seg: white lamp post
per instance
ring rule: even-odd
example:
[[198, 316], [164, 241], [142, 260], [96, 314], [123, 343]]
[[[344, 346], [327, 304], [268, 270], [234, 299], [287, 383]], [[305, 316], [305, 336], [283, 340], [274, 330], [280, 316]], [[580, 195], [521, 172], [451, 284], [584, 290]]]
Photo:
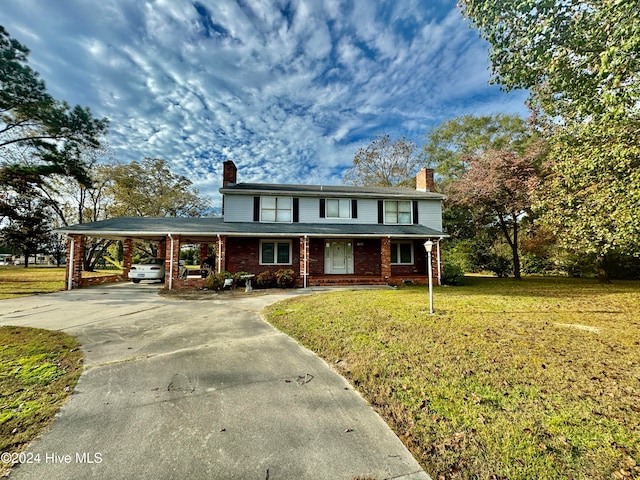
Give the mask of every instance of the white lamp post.
[[433, 285], [432, 256], [432, 252], [434, 243], [430, 240], [427, 240], [424, 244], [425, 249], [427, 253], [428, 267], [429, 291], [430, 314], [434, 314], [433, 303]]

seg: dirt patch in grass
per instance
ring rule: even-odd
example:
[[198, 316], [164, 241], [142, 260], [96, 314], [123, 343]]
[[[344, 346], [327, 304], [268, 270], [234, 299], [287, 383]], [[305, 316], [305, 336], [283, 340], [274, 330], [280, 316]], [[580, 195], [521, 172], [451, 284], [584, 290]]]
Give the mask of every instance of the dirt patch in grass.
[[[0, 331], [0, 452], [19, 453], [47, 427], [75, 386], [82, 370], [82, 353], [77, 342], [73, 337], [61, 332], [23, 327], [1, 326]], [[11, 463], [0, 462], [0, 476], [6, 476], [11, 468]]]
[[468, 286], [435, 289], [436, 316], [428, 314], [428, 299], [424, 288], [411, 287], [392, 291], [353, 291], [294, 298], [267, 308], [267, 320], [325, 358], [359, 390], [394, 429], [428, 473], [436, 479], [502, 479], [561, 478], [617, 479], [640, 478], [640, 283], [632, 282], [603, 286], [594, 282], [569, 279], [528, 278], [522, 281], [480, 278], [468, 280]]

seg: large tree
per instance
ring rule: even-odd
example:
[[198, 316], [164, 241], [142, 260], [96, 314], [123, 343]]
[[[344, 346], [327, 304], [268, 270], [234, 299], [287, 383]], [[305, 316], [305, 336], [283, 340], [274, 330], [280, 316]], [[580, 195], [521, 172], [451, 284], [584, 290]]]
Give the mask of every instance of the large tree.
[[368, 146], [360, 148], [354, 156], [353, 167], [347, 170], [343, 177], [343, 183], [358, 186], [366, 185], [387, 187], [402, 186], [415, 187], [415, 176], [420, 164], [416, 143], [408, 140], [404, 137], [394, 140], [387, 134], [377, 136]]
[[466, 115], [449, 120], [429, 131], [423, 151], [426, 161], [436, 169], [441, 190], [447, 194], [443, 218], [445, 230], [452, 235], [454, 244], [459, 241], [490, 242], [484, 246], [487, 255], [473, 255], [476, 260], [482, 260], [483, 264], [471, 264], [471, 268], [490, 268], [492, 263], [499, 264], [498, 258], [503, 256], [494, 251], [501, 236], [510, 248], [514, 276], [520, 277], [520, 243], [522, 221], [531, 223], [535, 217], [532, 207], [533, 203], [531, 186], [538, 184], [540, 164], [544, 151], [538, 135], [523, 118], [512, 115], [475, 116]]
[[210, 208], [210, 202], [205, 198], [201, 197], [198, 190], [187, 177], [172, 172], [167, 161], [163, 159], [151, 158], [146, 158], [141, 162], [134, 161], [128, 164], [122, 164], [108, 167], [108, 174], [111, 180], [110, 190], [113, 198], [113, 204], [110, 208], [110, 216], [184, 217], [196, 217], [206, 215]]
[[107, 119], [95, 119], [89, 109], [79, 106], [71, 107], [65, 102], [56, 100], [47, 92], [45, 83], [28, 64], [29, 49], [11, 37], [4, 28], [0, 25], [0, 184], [11, 186], [15, 184], [38, 184], [43, 178], [52, 174], [61, 174], [73, 177], [85, 183], [91, 183], [80, 153], [83, 148], [97, 148], [100, 144], [100, 137], [107, 132]]
[[25, 260], [24, 267], [28, 267], [30, 255], [43, 251], [51, 240], [52, 234], [50, 204], [38, 196], [30, 197], [22, 195], [13, 198], [0, 205], [0, 212], [10, 207], [12, 211], [7, 223], [0, 231], [0, 238], [4, 244], [13, 250], [19, 250], [24, 256]]
[[541, 146], [532, 145], [524, 156], [509, 150], [486, 150], [479, 155], [466, 157], [467, 168], [460, 178], [450, 183], [447, 190], [454, 205], [461, 205], [472, 211], [476, 221], [486, 226], [497, 225], [510, 248], [512, 255], [513, 272], [516, 279], [521, 279], [520, 244], [520, 226], [523, 218], [532, 219], [532, 194], [538, 185], [540, 160], [543, 153]]
[[524, 88], [531, 90], [531, 103], [547, 133], [551, 144], [547, 173], [540, 204], [549, 223], [554, 226], [564, 244], [582, 252], [597, 252], [603, 265], [609, 252], [640, 255], [640, 173], [637, 133], [640, 129], [640, 3], [636, 0], [567, 0], [559, 1], [525, 0], [510, 2], [499, 0], [462, 0], [462, 10], [479, 28], [482, 36], [490, 42], [495, 82], [509, 89]]
[[435, 168], [439, 181], [443, 186], [450, 182], [459, 178], [465, 173], [468, 167], [466, 161], [469, 157], [481, 155], [488, 150], [506, 150], [524, 153], [532, 141], [532, 132], [525, 120], [517, 115], [499, 115], [481, 116], [466, 115], [454, 118], [443, 123], [427, 132], [427, 140], [423, 147], [423, 155], [427, 162]]
[[637, 113], [640, 94], [640, 3], [636, 0], [523, 0], [507, 2], [500, 0], [461, 0], [462, 13], [470, 18], [479, 29], [481, 34], [492, 46], [491, 57], [495, 82], [509, 89], [518, 88], [531, 89], [536, 103], [549, 115], [580, 121], [607, 114]]

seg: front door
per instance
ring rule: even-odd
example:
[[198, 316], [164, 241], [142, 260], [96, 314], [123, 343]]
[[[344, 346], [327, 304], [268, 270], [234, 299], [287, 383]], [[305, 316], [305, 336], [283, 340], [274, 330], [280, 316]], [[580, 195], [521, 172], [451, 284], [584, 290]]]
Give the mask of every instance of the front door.
[[353, 242], [349, 240], [327, 240], [325, 243], [325, 274], [353, 274], [354, 269], [353, 248]]

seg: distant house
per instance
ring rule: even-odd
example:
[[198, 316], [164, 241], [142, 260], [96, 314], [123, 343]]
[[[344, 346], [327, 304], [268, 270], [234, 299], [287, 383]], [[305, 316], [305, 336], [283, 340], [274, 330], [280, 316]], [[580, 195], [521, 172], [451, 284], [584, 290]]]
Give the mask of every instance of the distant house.
[[425, 168], [416, 176], [417, 189], [339, 186], [237, 183], [237, 166], [230, 160], [223, 164], [223, 215], [218, 218], [117, 218], [60, 229], [69, 235], [68, 259], [68, 287], [81, 286], [81, 254], [86, 235], [124, 240], [124, 276], [131, 264], [132, 241], [139, 240], [157, 241], [159, 254], [166, 259], [166, 288], [179, 288], [202, 285], [202, 278], [178, 278], [180, 244], [200, 244], [201, 258], [206, 258], [210, 244], [215, 245], [217, 271], [260, 273], [266, 270], [292, 269], [300, 287], [320, 285], [423, 283], [427, 281], [427, 259], [423, 244], [427, 239], [434, 242], [434, 278], [440, 279], [440, 241], [447, 236], [442, 231], [442, 203], [444, 196], [434, 192], [433, 171]]

